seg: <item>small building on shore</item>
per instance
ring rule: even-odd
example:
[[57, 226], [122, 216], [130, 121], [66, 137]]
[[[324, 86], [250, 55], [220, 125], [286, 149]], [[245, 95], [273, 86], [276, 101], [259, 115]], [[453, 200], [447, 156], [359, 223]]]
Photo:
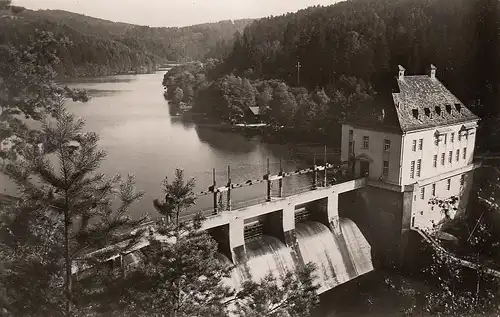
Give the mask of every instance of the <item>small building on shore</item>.
[[264, 119], [264, 117], [260, 107], [256, 106], [252, 106], [254, 107], [248, 107], [245, 112], [244, 117], [245, 123], [250, 124], [254, 124], [263, 123]]

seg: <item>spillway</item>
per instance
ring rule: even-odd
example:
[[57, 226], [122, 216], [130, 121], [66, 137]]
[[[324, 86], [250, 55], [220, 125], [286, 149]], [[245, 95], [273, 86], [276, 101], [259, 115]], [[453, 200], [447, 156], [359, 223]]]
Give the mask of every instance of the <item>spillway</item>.
[[295, 266], [293, 260], [290, 249], [277, 238], [267, 235], [263, 235], [247, 242], [245, 248], [246, 248], [247, 260], [244, 264], [241, 264], [236, 267], [236, 271], [238, 278], [243, 280], [247, 278], [251, 278], [255, 281], [259, 281], [264, 278], [267, 274], [271, 273], [279, 280], [285, 275], [287, 270], [291, 271], [295, 270]]
[[320, 292], [330, 289], [341, 283], [348, 281], [349, 277], [342, 255], [339, 243], [328, 227], [318, 222], [307, 221], [296, 224], [296, 231], [297, 241], [303, 262], [307, 263], [311, 262], [317, 265], [317, 269], [316, 274], [317, 278], [316, 282], [320, 285]]
[[[296, 224], [297, 252], [296, 256], [305, 264], [311, 262], [317, 266], [316, 281], [320, 286], [319, 293], [327, 291], [358, 276], [374, 270], [371, 259], [371, 247], [357, 226], [352, 220], [345, 218], [340, 219], [341, 234], [335, 235], [328, 227], [321, 223], [312, 221], [307, 221]], [[296, 264], [292, 255], [292, 248], [288, 247], [277, 238], [267, 235], [263, 235], [246, 242], [246, 247], [247, 262], [237, 264], [234, 268], [230, 278], [224, 280], [224, 284], [239, 290], [244, 280], [251, 279], [258, 282], [270, 272], [279, 280], [289, 270], [296, 270]], [[231, 262], [226, 256], [219, 254], [220, 260], [232, 266]]]
[[345, 218], [340, 218], [340, 227], [348, 249], [349, 255], [352, 261], [357, 276], [367, 273], [373, 270], [373, 264], [371, 254], [371, 247], [359, 228], [351, 219]]

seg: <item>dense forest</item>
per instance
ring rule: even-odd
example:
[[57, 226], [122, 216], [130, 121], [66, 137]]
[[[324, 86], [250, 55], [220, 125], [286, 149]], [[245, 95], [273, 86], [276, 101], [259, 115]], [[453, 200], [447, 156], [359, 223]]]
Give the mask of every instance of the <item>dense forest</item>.
[[58, 50], [58, 55], [62, 61], [57, 70], [60, 75], [68, 77], [106, 75], [131, 72], [150, 72], [157, 66], [169, 61], [186, 61], [203, 59], [210, 56], [222, 58], [229, 53], [232, 46], [233, 36], [235, 32], [244, 28], [251, 20], [228, 21], [177, 28], [153, 28], [122, 23], [117, 23], [59, 10], [44, 10], [34, 11], [17, 8], [20, 12], [14, 16], [8, 18], [0, 19], [0, 44], [10, 44], [17, 47], [33, 40], [37, 31], [49, 31], [59, 38], [65, 38], [68, 45], [61, 45]]
[[[390, 103], [390, 93], [394, 90], [398, 64], [404, 65], [408, 74], [427, 74], [431, 63], [437, 66], [439, 79], [465, 103], [481, 116], [497, 114], [498, 108], [500, 85], [498, 78], [500, 64], [498, 60], [499, 42], [500, 9], [497, 1], [483, 0], [352, 0], [325, 7], [312, 7], [290, 14], [257, 20], [235, 35], [235, 41], [231, 53], [206, 77], [210, 80], [203, 85], [195, 84], [196, 87], [209, 87], [228, 100], [230, 108], [241, 108], [239, 102], [231, 102], [227, 92], [231, 85], [224, 85], [219, 90], [220, 83], [234, 76], [243, 83], [252, 82], [257, 105], [262, 107], [262, 100], [269, 99], [272, 106], [274, 98], [285, 98], [279, 108], [288, 115], [277, 114], [271, 105], [266, 109], [275, 114], [270, 121], [286, 121], [289, 127], [294, 122], [301, 122], [304, 113], [308, 113], [307, 119], [322, 118], [315, 126], [306, 124], [310, 130], [317, 130], [318, 125], [325, 129], [350, 114], [358, 113], [363, 101], [370, 101], [370, 106]], [[262, 81], [280, 81], [279, 90], [270, 91]], [[214, 108], [213, 113], [221, 113], [214, 104], [203, 99], [203, 107]], [[176, 72], [187, 74], [183, 71], [173, 70], [166, 78], [176, 77]], [[297, 62], [300, 62], [300, 79], [297, 73]], [[243, 90], [234, 88], [229, 95]], [[167, 88], [175, 90], [177, 86], [167, 85]], [[378, 113], [372, 109], [365, 109], [369, 113]], [[324, 97], [317, 98], [319, 90]]]

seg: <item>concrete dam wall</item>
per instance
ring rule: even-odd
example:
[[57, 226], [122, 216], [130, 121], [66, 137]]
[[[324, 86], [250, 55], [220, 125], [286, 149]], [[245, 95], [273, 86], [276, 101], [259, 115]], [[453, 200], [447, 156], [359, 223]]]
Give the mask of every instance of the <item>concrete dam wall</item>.
[[[207, 231], [218, 243], [220, 260], [233, 267], [231, 276], [226, 283], [236, 289], [240, 289], [243, 282], [250, 280], [259, 281], [270, 273], [279, 280], [289, 271], [295, 271], [309, 262], [316, 265], [315, 283], [319, 285], [319, 293], [324, 292], [366, 273], [374, 269], [372, 258], [374, 240], [369, 242], [355, 222], [350, 218], [356, 214], [357, 207], [345, 207], [342, 217], [339, 217], [339, 195], [364, 188], [367, 179], [357, 179], [284, 198], [272, 199], [263, 203], [234, 210], [225, 211], [207, 218], [202, 229]], [[140, 264], [142, 251], [140, 249], [150, 244], [145, 240], [128, 252], [113, 256], [110, 261], [118, 261], [121, 267]]]

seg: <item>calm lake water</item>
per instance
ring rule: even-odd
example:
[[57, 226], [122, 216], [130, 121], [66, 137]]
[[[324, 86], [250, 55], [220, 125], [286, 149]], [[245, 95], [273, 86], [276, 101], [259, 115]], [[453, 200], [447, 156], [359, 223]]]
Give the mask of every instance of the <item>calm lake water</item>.
[[[283, 160], [284, 169], [290, 171], [304, 165], [303, 161], [297, 158], [298, 152], [289, 146], [263, 143], [257, 138], [248, 138], [236, 133], [220, 132], [186, 123], [175, 117], [170, 116], [167, 102], [163, 96], [162, 78], [165, 72], [159, 72], [148, 75], [128, 75], [86, 79], [71, 82], [70, 87], [87, 89], [92, 97], [89, 103], [78, 103], [68, 102], [67, 106], [72, 112], [86, 120], [86, 130], [100, 134], [100, 146], [107, 151], [107, 158], [101, 167], [102, 171], [110, 175], [118, 173], [124, 175], [131, 173], [136, 175], [137, 188], [145, 192], [145, 197], [130, 210], [132, 216], [137, 217], [147, 213], [153, 216], [157, 215], [152, 206], [152, 200], [162, 196], [162, 182], [165, 177], [173, 178], [175, 168], [184, 169], [187, 177], [196, 179], [196, 192], [205, 191], [212, 185], [212, 169], [216, 169], [217, 186], [224, 186], [227, 182], [227, 166], [230, 165], [232, 182], [238, 183], [261, 178], [266, 173], [268, 157], [272, 172], [279, 173], [279, 159]], [[233, 202], [238, 205], [245, 201], [256, 202], [265, 199], [266, 190], [265, 183], [253, 186], [234, 190], [232, 194]], [[198, 199], [191, 211], [210, 209], [213, 204], [213, 196], [208, 195]], [[286, 188], [300, 188], [309, 184], [307, 177], [296, 177], [285, 181]]]

